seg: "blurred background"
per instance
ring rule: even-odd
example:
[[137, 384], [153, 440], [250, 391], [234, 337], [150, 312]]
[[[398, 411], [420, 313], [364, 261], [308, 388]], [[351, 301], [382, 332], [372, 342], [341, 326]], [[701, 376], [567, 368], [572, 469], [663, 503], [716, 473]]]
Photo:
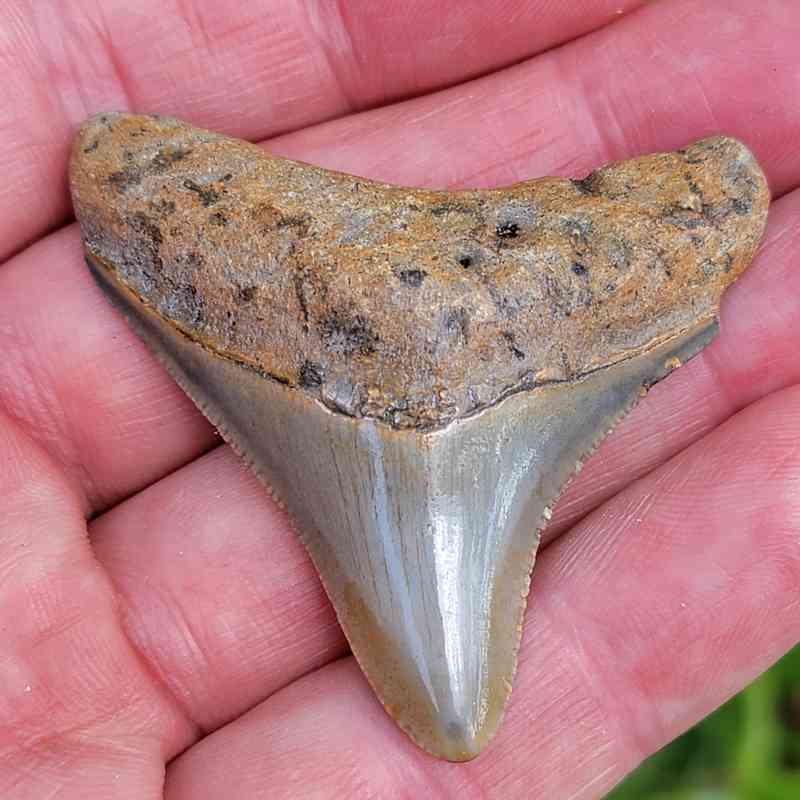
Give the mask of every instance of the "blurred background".
[[756, 682], [698, 725], [648, 760], [609, 796], [606, 800], [800, 800], [800, 645]]

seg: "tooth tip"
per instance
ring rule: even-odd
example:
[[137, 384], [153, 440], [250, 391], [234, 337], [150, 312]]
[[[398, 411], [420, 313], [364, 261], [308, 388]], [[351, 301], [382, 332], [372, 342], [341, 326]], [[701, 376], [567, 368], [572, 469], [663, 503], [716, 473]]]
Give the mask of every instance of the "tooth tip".
[[476, 758], [483, 750], [494, 731], [485, 736], [482, 732], [477, 735], [473, 733], [459, 721], [454, 721], [447, 724], [445, 734], [432, 743], [431, 754], [439, 758], [454, 762], [465, 762]]
[[495, 734], [499, 726], [500, 714], [494, 714], [482, 722], [475, 719], [474, 714], [466, 710], [460, 714], [454, 711], [444, 715], [438, 714], [434, 708], [429, 708], [433, 725], [426, 729], [420, 730], [404, 721], [398, 720], [414, 742], [422, 749], [434, 757], [455, 762], [462, 762], [472, 760], [482, 753]]
[[[452, 761], [468, 761], [478, 756], [492, 739], [498, 728], [509, 692], [503, 689], [498, 697], [497, 692], [484, 692], [477, 688], [459, 702], [452, 700], [453, 682], [446, 682], [437, 687], [440, 699], [427, 698], [428, 725], [423, 725], [421, 730], [408, 719], [400, 721], [420, 747], [436, 757]], [[419, 705], [412, 712], [414, 721], [420, 720]]]
[[[511, 690], [509, 675], [513, 673], [519, 634], [517, 627], [499, 624], [490, 626], [494, 634], [488, 641], [485, 633], [469, 635], [458, 645], [427, 638], [432, 634], [425, 624], [403, 632], [387, 619], [380, 622], [366, 606], [354, 613], [354, 602], [351, 596], [347, 602], [336, 604], [340, 622], [348, 635], [354, 655], [385, 710], [420, 748], [436, 757], [454, 761], [470, 760], [479, 754], [497, 730]], [[430, 618], [435, 617], [435, 609], [429, 608]]]

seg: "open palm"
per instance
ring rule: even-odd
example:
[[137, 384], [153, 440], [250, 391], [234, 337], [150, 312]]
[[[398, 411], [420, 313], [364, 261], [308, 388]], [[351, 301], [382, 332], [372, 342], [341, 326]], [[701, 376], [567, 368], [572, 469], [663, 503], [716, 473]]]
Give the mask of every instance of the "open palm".
[[[598, 798], [640, 761], [747, 683], [800, 638], [800, 269], [800, 147], [800, 9], [795, 0], [581, 0], [269, 1], [0, 0], [0, 259], [0, 794], [5, 800], [155, 798]], [[386, 181], [438, 187], [491, 186], [547, 174], [582, 176], [602, 163], [720, 133], [739, 136], [758, 154], [776, 198], [762, 255], [724, 299], [721, 337], [697, 359], [655, 389], [593, 458], [560, 502], [534, 576], [517, 681], [505, 723], [487, 752], [466, 766], [438, 762], [414, 747], [383, 712], [354, 663], [313, 569], [284, 516], [108, 305], [84, 268], [77, 226], [70, 222], [65, 173], [69, 142], [79, 122], [98, 110], [126, 110], [167, 114], [265, 144], [271, 152]]]

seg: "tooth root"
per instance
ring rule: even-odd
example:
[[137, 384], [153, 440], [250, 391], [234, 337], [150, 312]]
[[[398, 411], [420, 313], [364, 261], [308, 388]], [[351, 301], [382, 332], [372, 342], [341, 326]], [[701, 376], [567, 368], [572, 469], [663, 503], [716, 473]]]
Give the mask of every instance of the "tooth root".
[[668, 373], [677, 358], [683, 363], [704, 347], [717, 332], [716, 319], [709, 319], [639, 356], [596, 371], [573, 383], [555, 383], [510, 396], [491, 408], [436, 431], [396, 430], [369, 419], [348, 418], [235, 362], [213, 355], [144, 307], [102, 261], [88, 257], [95, 278], [177, 380], [223, 434], [286, 503], [324, 583], [354, 653], [383, 705], [418, 745], [436, 756], [460, 762], [475, 757], [496, 731], [510, 693], [530, 575], [540, 529], [562, 487], [590, 451], [638, 399], [642, 390]]

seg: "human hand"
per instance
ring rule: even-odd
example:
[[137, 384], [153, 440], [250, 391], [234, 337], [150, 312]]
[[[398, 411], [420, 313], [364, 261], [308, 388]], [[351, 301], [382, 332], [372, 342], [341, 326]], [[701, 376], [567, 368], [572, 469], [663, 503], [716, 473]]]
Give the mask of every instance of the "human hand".
[[[800, 329], [800, 276], [791, 261], [800, 242], [800, 172], [797, 43], [800, 13], [793, 0], [732, 0], [637, 2], [387, 2], [293, 3], [85, 3], [2, 0], [0, 164], [0, 354], [0, 796], [12, 800], [117, 798], [448, 797], [599, 797], [637, 763], [752, 679], [800, 638], [800, 364], [795, 333]], [[352, 660], [312, 567], [282, 513], [153, 360], [92, 284], [69, 211], [64, 172], [71, 135], [86, 115], [109, 108], [159, 112], [266, 144], [271, 152], [388, 181], [441, 187], [499, 185], [544, 174], [582, 176], [603, 162], [677, 146], [718, 131], [740, 137], [759, 155], [776, 198], [762, 255], [724, 298], [721, 337], [699, 357], [655, 389], [591, 460], [559, 505], [534, 574], [517, 680], [505, 722], [484, 755], [464, 766], [437, 762], [414, 747], [383, 712]]]

